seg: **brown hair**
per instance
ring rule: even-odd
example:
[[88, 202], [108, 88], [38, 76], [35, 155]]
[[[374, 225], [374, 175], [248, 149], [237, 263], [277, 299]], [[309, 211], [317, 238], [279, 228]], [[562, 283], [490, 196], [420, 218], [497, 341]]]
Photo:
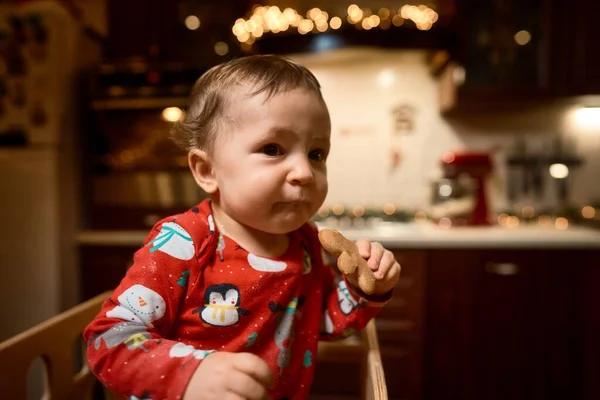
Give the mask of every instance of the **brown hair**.
[[249, 95], [253, 96], [265, 92], [268, 98], [280, 93], [300, 88], [315, 92], [322, 99], [319, 82], [307, 68], [283, 57], [272, 55], [254, 55], [235, 59], [213, 67], [202, 75], [196, 82], [191, 92], [188, 108], [184, 119], [175, 124], [171, 132], [172, 139], [178, 146], [187, 151], [194, 148], [210, 149], [217, 134], [217, 129], [224, 121], [224, 109], [227, 104], [228, 97], [235, 87], [244, 86], [249, 88]]

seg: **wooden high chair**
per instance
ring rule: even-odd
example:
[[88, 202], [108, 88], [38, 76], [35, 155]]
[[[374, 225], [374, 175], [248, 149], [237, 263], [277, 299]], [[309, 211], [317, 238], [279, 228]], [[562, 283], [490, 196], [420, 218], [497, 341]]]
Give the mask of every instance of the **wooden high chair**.
[[[47, 390], [45, 398], [49, 397], [53, 400], [84, 400], [91, 399], [93, 387], [96, 380], [84, 361], [85, 355], [84, 349], [77, 353], [75, 345], [81, 337], [83, 330], [99, 311], [104, 300], [109, 297], [110, 292], [105, 292], [11, 338], [0, 344], [0, 399], [25, 400], [27, 395], [27, 377], [30, 366], [37, 358], [42, 358], [45, 364], [47, 373]], [[84, 367], [74, 375], [73, 368], [80, 360]]]
[[[25, 400], [27, 395], [27, 377], [30, 366], [37, 358], [42, 358], [45, 362], [47, 374], [47, 389], [45, 398], [49, 397], [53, 400], [90, 400], [96, 380], [85, 362], [85, 349], [78, 350], [75, 346], [87, 324], [95, 317], [105, 299], [109, 297], [110, 292], [105, 292], [32, 328], [15, 336], [0, 344], [0, 399]], [[387, 392], [374, 321], [371, 321], [361, 334], [342, 342], [319, 343], [319, 349], [316, 382], [327, 381], [331, 378], [326, 374], [331, 370], [319, 368], [320, 364], [332, 362], [340, 367], [344, 365], [360, 377], [360, 391], [349, 395], [328, 394], [324, 396], [318, 392], [310, 398], [387, 400]], [[73, 366], [78, 364], [80, 357], [83, 365], [80, 371], [73, 374]], [[108, 392], [106, 398], [114, 398]]]

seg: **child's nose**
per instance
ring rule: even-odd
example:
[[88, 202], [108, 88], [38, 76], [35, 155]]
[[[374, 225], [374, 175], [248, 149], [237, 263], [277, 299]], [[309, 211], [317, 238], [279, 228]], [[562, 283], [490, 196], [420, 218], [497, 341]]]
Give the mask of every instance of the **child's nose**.
[[311, 184], [314, 180], [314, 176], [312, 168], [308, 160], [304, 159], [304, 160], [297, 161], [293, 164], [290, 172], [288, 175], [288, 181], [295, 185], [306, 185]]

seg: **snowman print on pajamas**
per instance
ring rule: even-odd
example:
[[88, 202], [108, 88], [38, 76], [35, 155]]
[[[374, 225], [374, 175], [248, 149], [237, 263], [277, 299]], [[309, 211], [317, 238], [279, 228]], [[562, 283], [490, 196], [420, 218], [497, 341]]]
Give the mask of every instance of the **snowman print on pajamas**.
[[340, 279], [337, 285], [337, 292], [339, 305], [340, 309], [344, 315], [350, 314], [358, 305], [358, 303], [351, 294], [348, 289], [345, 280]]
[[207, 324], [214, 326], [230, 326], [236, 324], [239, 320], [241, 315], [249, 315], [248, 311], [241, 308], [240, 295], [239, 290], [235, 285], [226, 283], [209, 286], [206, 290], [204, 296], [204, 305], [192, 311], [192, 313], [199, 313], [202, 321]]
[[255, 270], [261, 272], [279, 272], [284, 271], [287, 267], [287, 263], [258, 256], [252, 253], [248, 253], [247, 260], [249, 265]]
[[195, 349], [193, 346], [184, 344], [185, 343], [178, 342], [170, 349], [169, 354], [170, 358], [186, 357], [192, 355], [196, 359], [201, 360], [216, 350], [203, 350]]
[[158, 251], [165, 253], [177, 259], [186, 261], [192, 259], [195, 253], [195, 248], [191, 237], [185, 229], [175, 222], [167, 222], [162, 224], [159, 234], [153, 239], [149, 245], [152, 246], [149, 251], [152, 253]]
[[108, 349], [124, 344], [131, 350], [140, 349], [146, 352], [149, 350], [144, 347], [144, 343], [151, 339], [151, 334], [147, 331], [146, 327], [137, 323], [127, 322], [123, 322], [115, 325], [107, 331], [91, 339], [94, 343], [94, 348], [98, 351], [103, 341]]
[[108, 318], [118, 318], [127, 321], [137, 322], [153, 329], [153, 322], [163, 317], [166, 309], [166, 305], [165, 301], [157, 292], [142, 285], [137, 284], [128, 288], [118, 297], [119, 305], [105, 313]]

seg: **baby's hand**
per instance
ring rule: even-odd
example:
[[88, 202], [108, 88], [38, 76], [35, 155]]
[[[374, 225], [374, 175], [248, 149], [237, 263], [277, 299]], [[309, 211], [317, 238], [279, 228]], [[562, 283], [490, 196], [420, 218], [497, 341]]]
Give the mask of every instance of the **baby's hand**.
[[274, 383], [269, 367], [263, 360], [254, 354], [248, 353], [215, 352], [204, 359], [194, 373], [189, 383], [183, 400], [207, 400], [238, 399], [260, 400], [268, 399], [268, 388], [272, 387]]
[[356, 244], [362, 257], [366, 259], [368, 265], [373, 272], [376, 280], [375, 285], [375, 290], [373, 294], [380, 295], [385, 294], [395, 287], [400, 275], [401, 268], [391, 251], [387, 250], [378, 242], [371, 242], [366, 239], [359, 239]]

